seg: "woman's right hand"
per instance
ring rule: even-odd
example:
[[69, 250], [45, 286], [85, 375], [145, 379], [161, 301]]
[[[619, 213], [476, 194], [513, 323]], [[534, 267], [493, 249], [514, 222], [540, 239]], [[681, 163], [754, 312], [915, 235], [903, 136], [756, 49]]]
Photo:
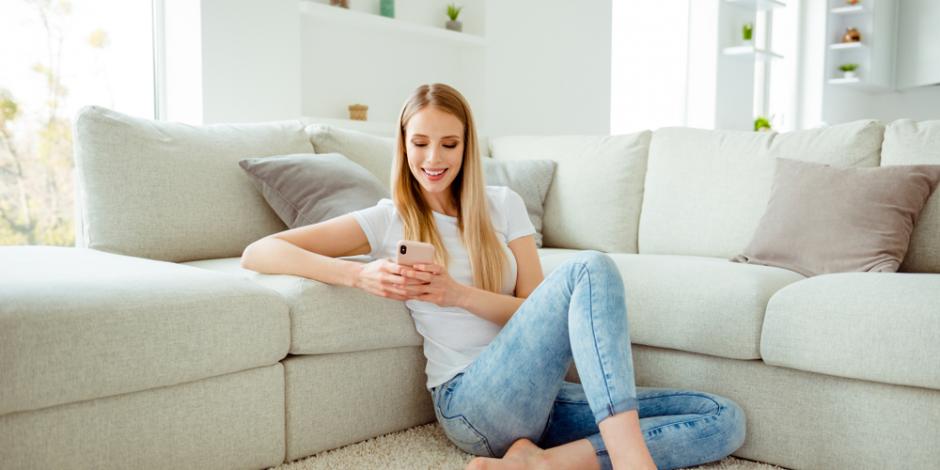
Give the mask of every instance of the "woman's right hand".
[[401, 301], [407, 300], [410, 292], [407, 286], [425, 284], [421, 280], [409, 279], [401, 276], [402, 266], [388, 259], [382, 258], [365, 264], [359, 272], [354, 286], [374, 295]]

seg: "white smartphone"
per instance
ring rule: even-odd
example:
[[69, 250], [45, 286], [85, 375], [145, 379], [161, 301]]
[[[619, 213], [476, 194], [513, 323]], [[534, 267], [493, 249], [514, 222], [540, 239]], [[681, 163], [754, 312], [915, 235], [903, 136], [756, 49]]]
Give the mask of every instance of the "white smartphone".
[[433, 263], [434, 250], [434, 246], [428, 243], [410, 240], [400, 240], [397, 245], [396, 260], [397, 264], [411, 266], [418, 264], [429, 264]]

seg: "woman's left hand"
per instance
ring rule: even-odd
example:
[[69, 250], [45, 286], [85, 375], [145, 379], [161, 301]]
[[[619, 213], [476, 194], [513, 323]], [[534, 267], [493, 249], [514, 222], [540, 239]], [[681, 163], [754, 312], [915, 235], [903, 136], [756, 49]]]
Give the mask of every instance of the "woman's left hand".
[[425, 284], [407, 286], [408, 298], [433, 303], [441, 307], [460, 306], [465, 288], [462, 284], [456, 282], [442, 266], [435, 264], [417, 264], [410, 267], [402, 267], [400, 275], [408, 279], [415, 279], [425, 282]]

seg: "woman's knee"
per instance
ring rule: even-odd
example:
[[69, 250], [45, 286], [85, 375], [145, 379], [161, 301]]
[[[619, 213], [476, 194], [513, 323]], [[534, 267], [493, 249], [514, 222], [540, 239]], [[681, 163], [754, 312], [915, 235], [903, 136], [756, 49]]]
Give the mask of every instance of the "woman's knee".
[[723, 428], [724, 442], [726, 446], [726, 455], [729, 455], [741, 447], [745, 441], [746, 435], [746, 416], [742, 407], [733, 400], [723, 397], [716, 397], [721, 409], [719, 414]]
[[594, 250], [585, 250], [574, 256], [571, 260], [572, 263], [585, 266], [592, 274], [607, 275], [614, 275], [619, 278], [620, 274], [616, 264], [610, 256], [605, 253]]

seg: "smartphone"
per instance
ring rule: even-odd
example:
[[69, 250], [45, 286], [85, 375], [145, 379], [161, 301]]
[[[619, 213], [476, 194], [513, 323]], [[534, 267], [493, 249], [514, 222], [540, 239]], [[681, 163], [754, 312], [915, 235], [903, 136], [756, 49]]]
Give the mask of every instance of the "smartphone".
[[429, 264], [433, 263], [434, 250], [434, 246], [428, 243], [410, 240], [400, 240], [397, 245], [396, 260], [397, 264], [411, 266], [418, 264]]

